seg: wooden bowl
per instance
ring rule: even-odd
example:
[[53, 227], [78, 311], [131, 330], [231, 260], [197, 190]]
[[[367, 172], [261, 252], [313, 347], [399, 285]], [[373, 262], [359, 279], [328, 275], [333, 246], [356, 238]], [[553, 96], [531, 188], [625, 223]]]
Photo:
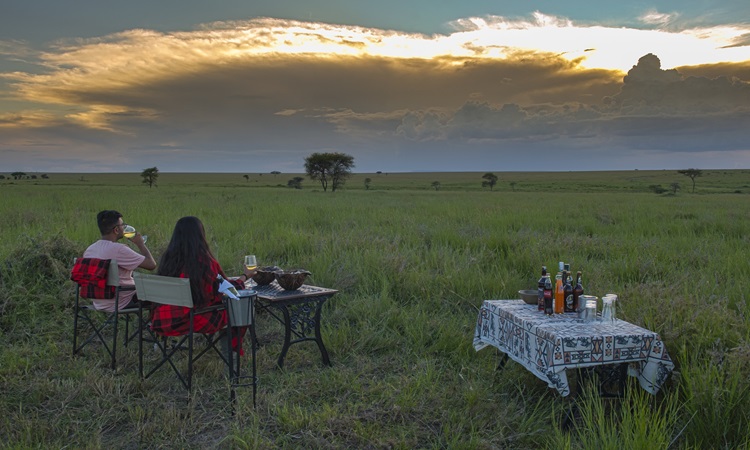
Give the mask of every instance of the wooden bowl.
[[519, 290], [518, 292], [522, 300], [526, 303], [532, 305], [538, 305], [538, 290]]
[[261, 286], [269, 284], [274, 281], [276, 272], [281, 270], [281, 268], [277, 266], [265, 266], [257, 269], [257, 273], [252, 277], [256, 284]]
[[293, 270], [279, 271], [275, 272], [275, 276], [276, 280], [281, 287], [286, 290], [297, 290], [303, 285], [306, 277], [312, 273], [303, 269], [291, 269]]

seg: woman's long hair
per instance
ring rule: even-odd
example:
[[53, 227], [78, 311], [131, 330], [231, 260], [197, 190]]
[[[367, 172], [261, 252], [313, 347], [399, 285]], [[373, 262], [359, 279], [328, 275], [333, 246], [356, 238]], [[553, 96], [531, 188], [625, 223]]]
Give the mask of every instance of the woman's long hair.
[[207, 283], [214, 283], [213, 279], [205, 279], [211, 275], [206, 272], [210, 261], [214, 258], [209, 248], [205, 235], [205, 231], [202, 223], [197, 217], [187, 216], [178, 220], [167, 248], [161, 258], [157, 274], [166, 276], [179, 277], [183, 272], [189, 277], [194, 304], [199, 305], [204, 304], [211, 299], [204, 298], [203, 285]]

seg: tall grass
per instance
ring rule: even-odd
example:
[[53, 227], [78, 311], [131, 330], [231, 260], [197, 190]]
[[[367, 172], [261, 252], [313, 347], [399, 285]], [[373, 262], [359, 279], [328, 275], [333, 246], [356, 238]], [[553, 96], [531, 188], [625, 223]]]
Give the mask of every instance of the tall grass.
[[[570, 189], [570, 178], [597, 185], [611, 179], [610, 189], [574, 192], [460, 190], [473, 179], [457, 175], [441, 191], [407, 188], [439, 175], [404, 176], [384, 189], [375, 189], [386, 174], [374, 179], [372, 191], [353, 187], [336, 193], [275, 188], [270, 174], [230, 182], [218, 175], [160, 179], [160, 187], [149, 189], [121, 175], [81, 182], [76, 178], [53, 186], [17, 183], [2, 185], [0, 262], [0, 337], [8, 344], [0, 350], [0, 432], [7, 447], [135, 448], [140, 447], [227, 448], [478, 448], [600, 447], [649, 448], [734, 448], [748, 445], [750, 346], [747, 249], [750, 229], [746, 196], [733, 194], [659, 196], [628, 191], [632, 183], [652, 183], [658, 174], [634, 172], [612, 180], [612, 174], [550, 174], [538, 181]], [[71, 260], [97, 238], [96, 211], [113, 208], [122, 211], [126, 221], [145, 233], [158, 260], [179, 217], [195, 214], [203, 220], [213, 250], [227, 273], [239, 273], [243, 254], [256, 253], [260, 263], [305, 268], [314, 273], [311, 282], [341, 291], [325, 305], [323, 335], [335, 367], [323, 368], [314, 345], [291, 347], [283, 372], [275, 368], [283, 329], [266, 315], [259, 318], [261, 384], [257, 410], [252, 408], [248, 393], [241, 392], [237, 415], [232, 417], [220, 366], [210, 357], [200, 363], [196, 373], [196, 395], [191, 403], [167, 370], [143, 382], [136, 376], [136, 354], [132, 348], [124, 349], [117, 373], [109, 372], [104, 354], [93, 347], [80, 357], [69, 356], [73, 287], [67, 279]], [[634, 384], [623, 401], [607, 406], [589, 392], [578, 400], [585, 425], [567, 433], [559, 428], [560, 417], [568, 402], [515, 363], [496, 372], [496, 354], [489, 349], [476, 353], [471, 346], [477, 311], [483, 299], [515, 298], [517, 290], [532, 287], [542, 264], [554, 266], [560, 259], [583, 271], [586, 290], [598, 296], [609, 291], [620, 294], [619, 316], [660, 333], [677, 366], [676, 374], [657, 397], [645, 394]], [[713, 189], [726, 191], [746, 181], [733, 172], [725, 184], [715, 182]]]

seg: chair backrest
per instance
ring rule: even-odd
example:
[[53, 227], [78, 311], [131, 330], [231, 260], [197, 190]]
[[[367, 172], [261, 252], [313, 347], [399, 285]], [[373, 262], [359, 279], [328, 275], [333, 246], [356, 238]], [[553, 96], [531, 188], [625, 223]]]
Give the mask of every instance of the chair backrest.
[[139, 272], [134, 272], [134, 279], [136, 288], [137, 296], [140, 301], [148, 301], [154, 303], [172, 305], [193, 308], [193, 302], [189, 279], [148, 274], [144, 274]]
[[107, 275], [107, 286], [120, 286], [119, 268], [116, 259], [111, 259]]
[[[110, 264], [107, 271], [107, 286], [119, 286], [120, 284], [119, 274], [119, 270], [116, 259], [111, 259]], [[73, 258], [73, 265], [75, 265], [79, 258]], [[113, 268], [117, 268], [117, 270], [112, 270]]]

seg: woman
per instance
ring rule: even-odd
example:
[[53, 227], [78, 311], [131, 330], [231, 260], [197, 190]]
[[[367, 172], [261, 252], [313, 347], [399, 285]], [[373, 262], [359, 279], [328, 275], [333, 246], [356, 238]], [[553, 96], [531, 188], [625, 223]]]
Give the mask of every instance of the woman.
[[[222, 305], [222, 294], [218, 290], [217, 274], [221, 276], [240, 289], [244, 289], [244, 282], [255, 274], [255, 270], [247, 270], [236, 280], [228, 280], [222, 269], [210, 251], [205, 235], [203, 224], [197, 217], [188, 216], [179, 219], [175, 226], [170, 242], [159, 263], [158, 274], [173, 277], [189, 278], [195, 308], [200, 309], [216, 305]], [[170, 305], [157, 305], [151, 312], [152, 329], [163, 336], [175, 336], [187, 334], [189, 330], [189, 308]], [[213, 334], [224, 328], [227, 323], [227, 311], [223, 309], [194, 315], [194, 333]], [[233, 348], [237, 348], [236, 342], [233, 342]]]

